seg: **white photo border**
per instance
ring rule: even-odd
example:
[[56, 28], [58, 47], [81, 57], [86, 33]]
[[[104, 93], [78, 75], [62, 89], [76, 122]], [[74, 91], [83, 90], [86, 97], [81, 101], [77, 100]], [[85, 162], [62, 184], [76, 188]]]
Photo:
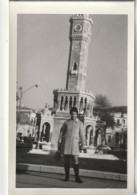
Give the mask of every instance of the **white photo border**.
[[[9, 191], [9, 195], [29, 195], [27, 194], [39, 195], [47, 193], [49, 195], [56, 193], [61, 195], [66, 194], [75, 193], [88, 195], [89, 194], [103, 194], [108, 195], [119, 194], [130, 195], [134, 194], [134, 1], [124, 2], [90, 2], [55, 2], [9, 2], [9, 32], [10, 30], [9, 39], [10, 44], [9, 49], [9, 63], [10, 61], [9, 70], [9, 132]], [[128, 172], [127, 189], [57, 189], [53, 188], [49, 189], [45, 189], [37, 188], [39, 189], [25, 188], [16, 188], [16, 130], [16, 93], [16, 83], [17, 61], [17, 14], [75, 14], [80, 13], [103, 14], [107, 15], [111, 14], [115, 15], [119, 14], [123, 15], [128, 15], [128, 64], [127, 68], [128, 72], [128, 95], [127, 93], [128, 101], [128, 162]]]

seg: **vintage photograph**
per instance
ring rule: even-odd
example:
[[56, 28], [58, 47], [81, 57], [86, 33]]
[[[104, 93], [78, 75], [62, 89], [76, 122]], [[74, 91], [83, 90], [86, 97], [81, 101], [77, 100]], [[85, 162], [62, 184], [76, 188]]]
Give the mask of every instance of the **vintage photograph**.
[[16, 17], [16, 76], [16, 97], [15, 104], [16, 126], [15, 141], [15, 189], [35, 188], [50, 189], [60, 188], [79, 189], [128, 189], [128, 163], [130, 163], [128, 157], [129, 147], [129, 127], [128, 108], [129, 110], [128, 93], [129, 66], [128, 62], [129, 22], [128, 14], [111, 14], [86, 12], [81, 10], [81, 12], [67, 13], [18, 13]]

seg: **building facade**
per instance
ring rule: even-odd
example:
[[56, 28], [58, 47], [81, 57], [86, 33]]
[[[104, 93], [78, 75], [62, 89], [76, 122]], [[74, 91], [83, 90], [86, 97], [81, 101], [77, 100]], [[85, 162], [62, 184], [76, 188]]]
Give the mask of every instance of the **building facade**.
[[20, 106], [16, 107], [17, 127], [16, 131], [17, 137], [25, 137], [34, 136], [35, 132], [36, 118], [36, 114], [35, 110], [29, 109], [31, 108], [23, 107], [18, 107]]
[[112, 148], [117, 148], [122, 147], [126, 149], [127, 147], [127, 113], [122, 114], [121, 112], [115, 112], [114, 114], [113, 112], [115, 122], [115, 126], [114, 129], [110, 128], [107, 129], [106, 134], [107, 145], [111, 147]]

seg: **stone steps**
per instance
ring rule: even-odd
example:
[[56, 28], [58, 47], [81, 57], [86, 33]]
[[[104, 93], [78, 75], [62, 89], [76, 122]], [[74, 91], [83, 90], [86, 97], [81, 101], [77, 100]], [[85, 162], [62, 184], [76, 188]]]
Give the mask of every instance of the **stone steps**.
[[[85, 153], [80, 153], [79, 156], [81, 158], [86, 158], [101, 159], [115, 160], [119, 160], [120, 159], [115, 156], [111, 154], [99, 154]], [[28, 153], [35, 154], [49, 155], [50, 153], [52, 155], [50, 150], [35, 149], [30, 150]]]

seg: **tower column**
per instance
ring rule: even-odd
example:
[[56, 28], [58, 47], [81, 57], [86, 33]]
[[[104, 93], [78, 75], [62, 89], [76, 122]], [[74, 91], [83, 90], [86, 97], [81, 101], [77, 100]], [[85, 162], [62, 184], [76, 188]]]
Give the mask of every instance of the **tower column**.
[[67, 96], [67, 102], [66, 107], [66, 111], [69, 111], [69, 96]]
[[70, 96], [69, 101], [69, 109], [71, 109], [72, 105], [72, 96]]
[[62, 99], [58, 99], [58, 103], [57, 110], [60, 110], [61, 100]]
[[64, 109], [65, 100], [64, 102], [64, 96], [62, 96], [61, 108], [62, 112]]
[[77, 102], [77, 107], [79, 113], [80, 110], [80, 98], [77, 98], [79, 99], [75, 102]]

